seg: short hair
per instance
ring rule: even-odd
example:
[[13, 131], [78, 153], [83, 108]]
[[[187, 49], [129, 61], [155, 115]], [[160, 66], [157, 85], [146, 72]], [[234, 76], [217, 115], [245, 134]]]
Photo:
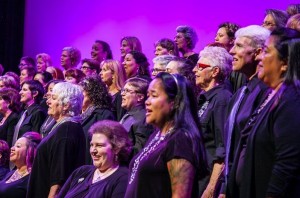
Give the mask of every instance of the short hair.
[[27, 169], [30, 170], [31, 170], [32, 166], [37, 150], [37, 148], [42, 139], [41, 135], [39, 133], [35, 132], [26, 132], [22, 137], [26, 138], [27, 142], [26, 143], [27, 148], [26, 153], [26, 161]]
[[70, 57], [71, 61], [71, 63], [72, 67], [76, 67], [79, 63], [81, 59], [81, 53], [77, 48], [73, 47], [64, 47], [62, 51], [67, 51]]
[[196, 45], [196, 44], [198, 41], [198, 37], [196, 32], [192, 27], [188, 26], [178, 26], [176, 29], [177, 32], [179, 33], [183, 33], [184, 37], [188, 42], [187, 43], [189, 44], [186, 46], [190, 49], [194, 49]]
[[66, 113], [71, 116], [76, 116], [80, 114], [82, 107], [83, 100], [83, 96], [81, 88], [77, 85], [67, 82], [59, 82], [61, 83], [57, 83], [53, 88], [53, 90], [52, 94], [56, 94], [58, 97], [58, 101], [60, 105], [69, 105], [69, 108]]
[[103, 49], [103, 51], [107, 53], [106, 59], [113, 59], [112, 51], [109, 44], [106, 42], [101, 40], [97, 40], [94, 42], [101, 44]]
[[44, 94], [44, 90], [43, 86], [39, 81], [35, 80], [30, 80], [23, 82], [21, 86], [22, 88], [24, 84], [27, 84], [31, 93], [36, 92], [37, 92], [37, 96], [34, 99], [35, 104], [39, 104], [43, 98]]
[[29, 66], [25, 66], [21, 68], [20, 71], [20, 72], [24, 70], [26, 70], [28, 75], [29, 76], [33, 78], [37, 72], [36, 70], [37, 69]]
[[4, 74], [6, 75], [0, 76], [0, 81], [2, 81], [5, 87], [8, 88], [12, 88], [18, 90], [19, 88], [19, 82], [18, 82], [11, 76]]
[[[32, 67], [36, 69], [36, 65], [35, 61], [32, 57], [26, 56], [23, 57], [19, 60], [22, 61], [22, 60], [25, 61], [28, 66], [26, 67]], [[23, 66], [19, 67], [20, 71], [23, 67], [21, 67]]]
[[100, 65], [101, 69], [102, 69], [104, 65], [108, 67], [112, 72], [113, 76], [113, 84], [118, 88], [116, 89], [121, 90], [125, 83], [126, 77], [126, 73], [124, 67], [121, 65], [119, 61], [115, 60], [103, 60]]
[[226, 32], [226, 33], [230, 39], [234, 39], [235, 37], [235, 33], [240, 27], [240, 26], [234, 23], [228, 22], [223, 22], [225, 23], [221, 23], [218, 27], [219, 29], [221, 28], [225, 28]]
[[290, 17], [287, 22], [286, 27], [289, 28], [294, 29], [300, 32], [300, 13], [298, 14], [296, 14]]
[[8, 165], [10, 154], [10, 150], [9, 146], [7, 142], [3, 140], [0, 140], [0, 152], [1, 156], [0, 161], [0, 166], [4, 166], [7, 167]]
[[224, 82], [224, 81], [228, 76], [232, 69], [232, 62], [233, 58], [232, 57], [226, 49], [222, 47], [211, 46], [207, 46], [201, 51], [200, 51], [199, 55], [201, 58], [205, 58], [210, 66], [214, 67], [218, 67], [220, 68], [220, 72], [218, 76], [217, 77], [217, 81], [220, 82]]
[[97, 75], [98, 74], [100, 70], [100, 63], [97, 61], [93, 59], [90, 59], [86, 58], [82, 60], [81, 63], [82, 64], [87, 63], [89, 65], [90, 69], [95, 70], [96, 70]]
[[175, 56], [179, 56], [179, 54], [178, 49], [176, 43], [172, 40], [167, 38], [163, 38], [159, 40], [155, 43], [155, 47], [160, 46], [163, 48], [167, 49], [170, 53], [170, 51], [174, 52], [171, 54]]
[[142, 52], [136, 51], [130, 51], [129, 54], [131, 54], [135, 60], [135, 62], [139, 65], [138, 70], [138, 75], [144, 76], [143, 75], [150, 77], [149, 67], [150, 65], [147, 58]]
[[274, 9], [268, 9], [267, 8], [265, 16], [266, 15], [271, 15], [274, 20], [277, 27], [277, 28], [284, 27], [285, 27], [286, 23], [288, 19], [288, 15], [285, 11]]
[[46, 70], [50, 71], [48, 70], [52, 71], [50, 72], [53, 77], [53, 79], [62, 80], [64, 79], [64, 76], [62, 70], [58, 68], [52, 66], [48, 66]]
[[142, 52], [142, 46], [140, 41], [137, 37], [133, 36], [126, 36], [122, 38], [120, 42], [121, 45], [123, 40], [127, 41], [127, 43], [132, 51], [135, 51]]
[[162, 56], [158, 56], [154, 58], [153, 59], [153, 63], [155, 64], [159, 64], [165, 67], [166, 67], [166, 66], [170, 61], [175, 60], [173, 59], [177, 56], [169, 55], [160, 55]]
[[37, 72], [35, 75], [39, 74], [43, 76], [43, 80], [45, 84], [52, 80], [53, 78], [52, 74], [46, 71], [42, 72]]
[[45, 53], [40, 53], [36, 55], [36, 60], [38, 60], [40, 58], [45, 62], [46, 66], [47, 67], [51, 65], [52, 65], [52, 61], [50, 55], [49, 55]]
[[132, 143], [129, 138], [126, 129], [119, 123], [115, 121], [105, 120], [101, 121], [99, 121], [92, 125], [90, 129], [89, 130], [89, 135], [91, 136], [95, 134], [102, 134], [106, 136], [108, 138], [113, 150], [118, 151], [117, 155], [117, 159], [120, 164], [127, 164], [130, 155], [132, 150]]
[[261, 26], [256, 25], [252, 25], [238, 29], [235, 35], [236, 38], [241, 37], [246, 37], [250, 39], [251, 41], [251, 46], [257, 49], [257, 48], [261, 48], [264, 46], [265, 40], [269, 37], [270, 33], [271, 32], [267, 29]]
[[111, 103], [112, 99], [106, 87], [106, 84], [102, 82], [101, 78], [97, 75], [91, 75], [93, 76], [88, 76], [83, 79], [79, 84], [82, 88], [84, 92], [85, 91], [91, 102], [94, 106], [101, 108], [111, 109], [112, 104]]
[[13, 77], [17, 83], [18, 87], [19, 90], [20, 79], [19, 75], [14, 72], [8, 71], [10, 72], [6, 72], [5, 75], [8, 76]]
[[65, 78], [68, 77], [72, 77], [76, 79], [76, 83], [79, 83], [85, 76], [85, 75], [81, 70], [77, 69], [75, 69], [71, 68], [71, 69], [66, 70], [65, 74]]
[[141, 78], [135, 77], [131, 78], [130, 78], [124, 83], [127, 84], [135, 88], [135, 92], [143, 95], [144, 97], [143, 104], [147, 97], [147, 92], [149, 84], [149, 81], [146, 80]]
[[20, 102], [20, 95], [18, 91], [12, 88], [4, 88], [0, 90], [0, 98], [1, 98], [6, 101], [9, 105], [8, 108], [13, 112], [18, 113], [20, 110], [21, 105]]
[[300, 12], [300, 4], [292, 4], [288, 5], [286, 12], [287, 12], [287, 13], [290, 17], [296, 14], [299, 14]]

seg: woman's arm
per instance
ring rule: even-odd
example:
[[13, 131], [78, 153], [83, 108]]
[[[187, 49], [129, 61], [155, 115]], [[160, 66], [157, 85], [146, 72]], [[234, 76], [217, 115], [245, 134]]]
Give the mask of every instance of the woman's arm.
[[192, 191], [195, 174], [195, 169], [192, 164], [188, 161], [184, 159], [171, 159], [167, 164], [171, 182], [172, 194], [172, 198], [190, 198], [192, 194]]
[[204, 198], [209, 198], [214, 196], [215, 188], [221, 174], [224, 168], [224, 163], [214, 163], [213, 170], [208, 184], [204, 192], [201, 197]]
[[60, 185], [54, 185], [52, 186], [51, 186], [48, 196], [48, 198], [53, 198], [57, 197], [58, 194], [60, 189]]

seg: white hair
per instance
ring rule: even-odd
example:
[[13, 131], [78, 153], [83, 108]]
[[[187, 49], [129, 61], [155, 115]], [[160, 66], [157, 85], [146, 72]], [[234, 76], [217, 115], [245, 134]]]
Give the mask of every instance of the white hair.
[[251, 39], [251, 46], [253, 46], [255, 48], [259, 48], [263, 47], [264, 44], [266, 39], [269, 37], [270, 33], [271, 32], [267, 29], [261, 26], [257, 25], [251, 25], [246, 27], [238, 29], [235, 35], [236, 38], [241, 37], [246, 37], [250, 39]]

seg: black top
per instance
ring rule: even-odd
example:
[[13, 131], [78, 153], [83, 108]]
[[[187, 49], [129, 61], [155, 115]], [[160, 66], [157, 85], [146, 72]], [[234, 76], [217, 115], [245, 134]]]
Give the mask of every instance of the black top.
[[[18, 135], [18, 139], [19, 138], [25, 133], [29, 131], [41, 132], [40, 131], [41, 125], [42, 125], [46, 117], [46, 114], [43, 108], [38, 104], [33, 104], [28, 107], [26, 116], [20, 127]], [[19, 114], [22, 115], [23, 113]]]
[[185, 59], [190, 60], [193, 65], [196, 66], [197, 63], [199, 58], [199, 54], [195, 53], [196, 54], [191, 55], [186, 58], [184, 56]]
[[240, 88], [244, 85], [245, 85], [247, 81], [247, 77], [243, 73], [236, 71], [232, 71], [229, 76], [228, 79], [231, 85], [233, 93], [234, 93]]
[[[172, 197], [172, 193], [170, 177], [167, 166], [167, 162], [173, 159], [184, 159], [188, 161], [196, 168], [196, 163], [192, 148], [192, 141], [185, 131], [180, 131], [178, 130], [167, 136], [162, 142], [160, 142], [153, 152], [152, 152], [142, 159], [139, 164], [133, 180], [131, 184], [129, 181], [126, 191], [125, 198], [141, 198], [139, 197], [148, 198], [167, 198]], [[130, 182], [131, 175], [135, 161], [139, 156], [142, 152], [138, 153], [133, 160], [131, 160], [129, 171], [129, 180]], [[150, 137], [147, 143], [148, 145], [157, 133], [153, 133]], [[193, 191], [193, 198], [197, 193], [197, 188], [194, 184]]]
[[83, 119], [81, 123], [85, 136], [86, 144], [85, 163], [86, 164], [92, 164], [92, 161], [89, 150], [90, 150], [90, 143], [91, 139], [89, 136], [88, 131], [92, 125], [98, 121], [105, 120], [115, 120], [115, 117], [111, 111], [107, 109], [100, 108], [96, 108], [91, 114]]
[[300, 198], [300, 142], [300, 124], [299, 120], [300, 114], [300, 95], [293, 86], [284, 87], [284, 84], [281, 89], [285, 89], [282, 95], [279, 99], [275, 96], [269, 105], [258, 115], [257, 120], [249, 134], [245, 155], [245, 166], [242, 168], [243, 172], [243, 178], [240, 190], [240, 197], [246, 198], [251, 197], [277, 197]]
[[[203, 139], [206, 150], [207, 159], [210, 170], [212, 171], [213, 163], [217, 161], [218, 162], [223, 162], [225, 157], [225, 151], [223, 139], [224, 135], [225, 112], [229, 101], [232, 95], [232, 93], [227, 89], [225, 85], [219, 85], [206, 92], [202, 92], [199, 97], [198, 110], [202, 110], [204, 110], [200, 118], [201, 130], [203, 135]], [[199, 117], [199, 111], [198, 112]]]
[[146, 114], [145, 109], [143, 106], [136, 106], [129, 111], [123, 116], [124, 118], [122, 123], [121, 123], [128, 132], [129, 133], [129, 137], [131, 140], [133, 144], [133, 155], [137, 154], [144, 146], [150, 136], [154, 130], [154, 128], [150, 125], [146, 123], [146, 119], [145, 114]]
[[19, 119], [19, 117], [17, 113], [12, 112], [7, 118], [4, 123], [0, 126], [0, 138], [1, 140], [5, 140], [9, 145], [11, 148], [12, 144], [13, 136], [15, 127]]
[[112, 96], [112, 110], [115, 116], [117, 121], [120, 121], [123, 116], [125, 115], [126, 111], [125, 109], [121, 107], [122, 101], [121, 91], [118, 92]]
[[6, 175], [10, 170], [8, 167], [4, 166], [0, 166], [0, 181], [5, 178]]
[[[240, 132], [244, 129], [246, 124], [247, 124], [248, 120], [254, 111], [262, 102], [265, 99], [266, 95], [265, 95], [267, 90], [268, 90], [267, 86], [255, 76], [247, 83], [247, 87], [244, 98], [243, 99], [237, 112], [236, 117], [235, 124], [234, 122], [231, 140], [231, 144], [229, 156], [229, 162], [233, 162], [234, 153], [236, 150], [240, 137]], [[230, 101], [228, 106], [227, 119], [230, 113], [230, 111], [233, 107], [234, 105], [237, 101], [242, 90], [242, 88], [241, 88], [233, 95], [231, 100]], [[226, 135], [224, 141], [226, 145], [227, 140], [227, 136], [228, 128], [229, 125], [228, 120], [225, 124], [225, 131]]]
[[25, 198], [26, 196], [27, 188], [29, 177], [29, 175], [27, 175], [21, 178], [20, 179], [10, 183], [5, 183], [13, 174], [16, 171], [14, 170], [10, 172], [6, 175], [6, 177], [1, 181], [0, 182], [0, 198]]
[[37, 197], [40, 198], [47, 197], [51, 186], [56, 185], [60, 185], [62, 186], [69, 176], [75, 169], [84, 164], [86, 146], [85, 145], [85, 138], [83, 130], [80, 123], [76, 123], [71, 121], [67, 121], [54, 128], [51, 133], [42, 140], [38, 147], [36, 156], [33, 165], [30, 179], [29, 183], [29, 187], [27, 196], [31, 198]]
[[119, 167], [113, 174], [108, 177], [93, 184], [92, 183], [93, 176], [96, 169], [94, 166], [82, 166], [73, 172], [61, 190], [58, 196], [60, 198], [83, 198], [81, 197], [90, 198], [124, 198], [124, 196], [127, 184], [128, 174], [128, 169], [124, 167]]

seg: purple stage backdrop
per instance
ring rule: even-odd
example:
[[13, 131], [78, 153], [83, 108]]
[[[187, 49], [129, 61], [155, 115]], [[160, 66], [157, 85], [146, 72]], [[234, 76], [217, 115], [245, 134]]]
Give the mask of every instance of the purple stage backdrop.
[[265, 9], [270, 8], [286, 10], [287, 5], [298, 2], [295, 0], [271, 0], [249, 1], [237, 0], [229, 1], [219, 0], [209, 1], [190, 0], [186, 1], [156, 0], [150, 0], [146, 1], [140, 0], [122, 1], [108, 0], [26, 0], [26, 10], [24, 44], [24, 55], [35, 57], [37, 53], [45, 52], [51, 55], [55, 66], [60, 66], [60, 56], [62, 48], [68, 46], [74, 46], [81, 50], [82, 58], [90, 58], [91, 46], [96, 39], [102, 40], [108, 42], [112, 48], [114, 59], [120, 60], [120, 39], [125, 36], [136, 36], [141, 40], [143, 51], [148, 58], [151, 65], [154, 54], [154, 43], [158, 40], [164, 37], [173, 39], [176, 33], [175, 29], [179, 25], [188, 25], [194, 27], [198, 34], [199, 40], [194, 51], [198, 52], [207, 44], [213, 41], [219, 24], [226, 21], [234, 22], [242, 26], [254, 24], [261, 24], [263, 20]]

